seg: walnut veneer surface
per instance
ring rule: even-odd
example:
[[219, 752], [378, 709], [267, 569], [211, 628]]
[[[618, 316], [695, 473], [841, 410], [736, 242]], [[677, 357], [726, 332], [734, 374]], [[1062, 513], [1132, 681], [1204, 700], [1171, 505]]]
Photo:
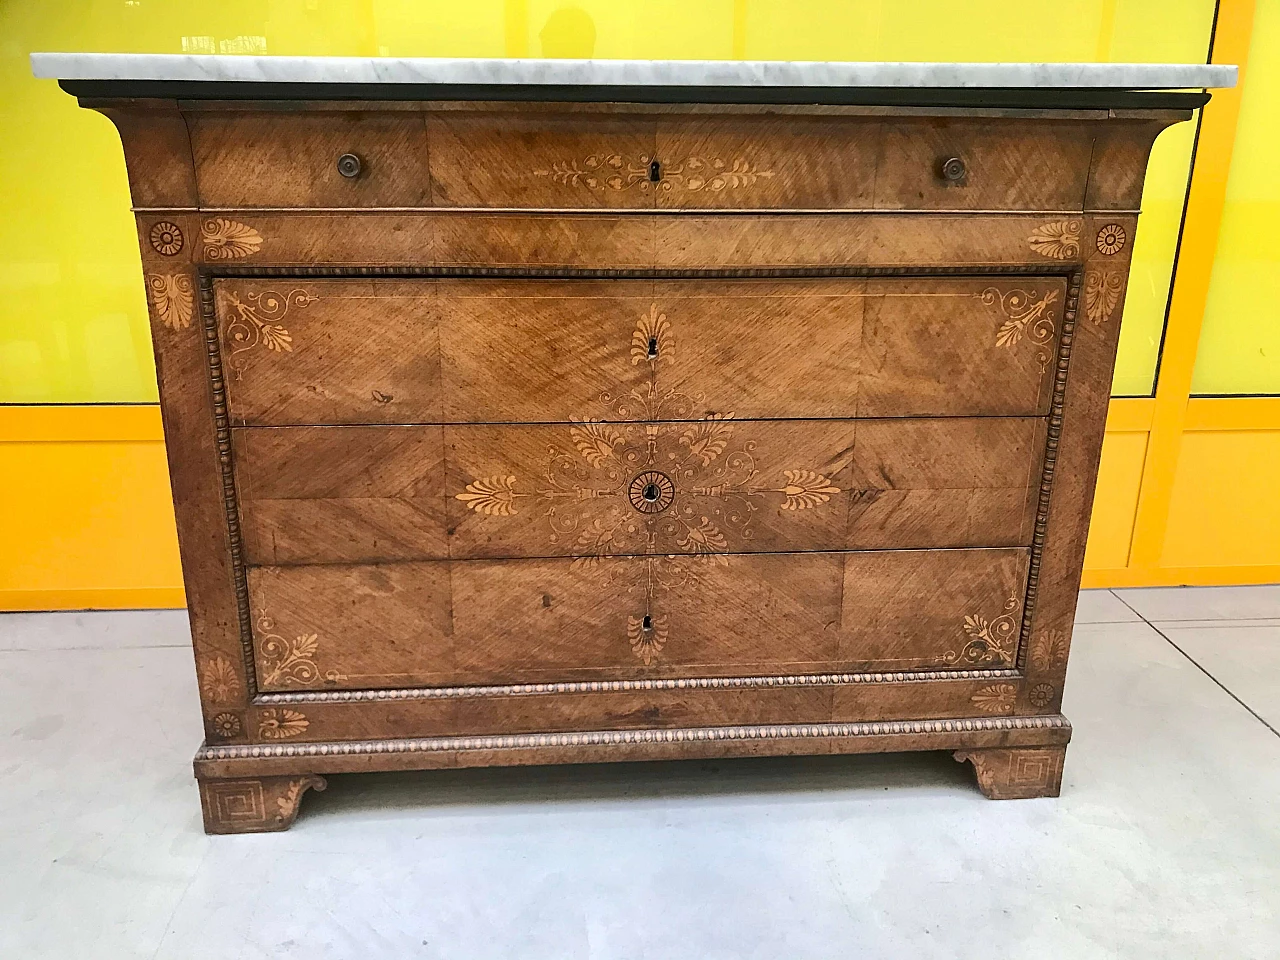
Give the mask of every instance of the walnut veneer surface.
[[141, 98], [81, 101], [113, 118], [123, 135], [142, 251], [207, 742], [195, 759], [208, 830], [274, 830], [291, 824], [302, 793], [329, 772], [677, 757], [944, 749], [974, 763], [982, 791], [995, 798], [1057, 795], [1070, 728], [1059, 707], [1147, 152], [1160, 129], [1192, 115], [1181, 107], [1118, 110], [443, 102], [178, 101]]

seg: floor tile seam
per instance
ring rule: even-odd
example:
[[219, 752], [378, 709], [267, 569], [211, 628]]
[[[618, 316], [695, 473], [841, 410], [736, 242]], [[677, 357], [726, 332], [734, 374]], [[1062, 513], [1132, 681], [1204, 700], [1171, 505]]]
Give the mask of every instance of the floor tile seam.
[[1259, 722], [1278, 738], [1280, 738], [1280, 732], [1270, 723], [1172, 639], [1156, 624], [1144, 617], [1143, 621], [1167, 643]]

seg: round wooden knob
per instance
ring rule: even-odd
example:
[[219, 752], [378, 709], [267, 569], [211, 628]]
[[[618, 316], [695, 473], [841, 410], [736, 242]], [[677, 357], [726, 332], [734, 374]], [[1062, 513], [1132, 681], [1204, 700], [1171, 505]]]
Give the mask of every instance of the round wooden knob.
[[337, 161], [337, 169], [341, 176], [348, 178], [354, 178], [360, 175], [362, 168], [362, 162], [359, 156], [353, 153], [347, 153], [340, 156]]
[[967, 171], [964, 161], [958, 157], [952, 157], [943, 161], [940, 169], [943, 179], [951, 183], [959, 183], [965, 179]]

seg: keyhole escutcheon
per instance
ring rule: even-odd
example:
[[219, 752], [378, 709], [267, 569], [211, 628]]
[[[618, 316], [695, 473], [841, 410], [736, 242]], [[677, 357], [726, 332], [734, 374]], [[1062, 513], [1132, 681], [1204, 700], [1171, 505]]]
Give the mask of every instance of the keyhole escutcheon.
[[651, 631], [653, 628], [651, 615], [646, 614], [642, 620], [642, 629], [646, 631]]
[[656, 359], [658, 354], [658, 340], [656, 336], [651, 336], [648, 340], [647, 355], [650, 360]]
[[661, 164], [656, 158], [650, 162], [648, 170], [650, 182], [655, 183], [659, 182], [661, 178]]

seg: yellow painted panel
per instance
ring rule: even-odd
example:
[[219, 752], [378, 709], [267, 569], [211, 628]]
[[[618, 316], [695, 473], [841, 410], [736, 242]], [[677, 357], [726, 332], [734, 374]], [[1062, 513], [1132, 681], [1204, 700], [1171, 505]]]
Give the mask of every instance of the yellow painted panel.
[[1256, 4], [1252, 38], [1219, 238], [1201, 332], [1192, 390], [1195, 394], [1280, 393], [1280, 228], [1280, 178], [1276, 174], [1276, 162], [1280, 152], [1280, 2], [1264, 0]]
[[1121, 567], [1127, 565], [1148, 437], [1146, 432], [1108, 432], [1105, 436], [1085, 558], [1085, 569], [1101, 569]]
[[1175, 479], [1161, 565], [1171, 567], [1280, 564], [1280, 480], [1280, 431], [1189, 432], [1184, 434]]
[[55, 591], [123, 591], [181, 587], [181, 574], [163, 443], [158, 441], [104, 442], [0, 442], [0, 577], [0, 606], [10, 592]]
[[[0, 3], [0, 277], [0, 403], [147, 402], [156, 397], [139, 266], [118, 139], [106, 118], [80, 108], [51, 82], [31, 79], [27, 57], [31, 50], [422, 56], [536, 56], [956, 60], [1202, 60], [1207, 43], [1213, 0], [1091, 0], [1076, 4], [1031, 4], [1016, 0], [871, 2], [767, 0], [662, 0], [624, 5], [612, 0], [471, 0], [365, 0], [346, 4], [324, 0], [156, 0], [86, 4], [73, 0], [44, 0], [38, 3]], [[1137, 243], [1116, 385], [1124, 394], [1149, 392], [1186, 169], [1189, 131], [1165, 133], [1157, 145], [1147, 186], [1149, 211]]]

